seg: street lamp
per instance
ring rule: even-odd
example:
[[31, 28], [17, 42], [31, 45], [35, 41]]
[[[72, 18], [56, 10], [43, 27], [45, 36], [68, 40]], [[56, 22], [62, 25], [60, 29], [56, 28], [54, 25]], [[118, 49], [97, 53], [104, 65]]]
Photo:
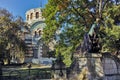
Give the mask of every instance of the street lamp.
[[30, 78], [30, 70], [32, 66], [30, 65], [32, 64], [28, 64], [28, 66], [27, 66], [29, 70], [28, 74]]
[[2, 80], [2, 61], [0, 61], [0, 80]]

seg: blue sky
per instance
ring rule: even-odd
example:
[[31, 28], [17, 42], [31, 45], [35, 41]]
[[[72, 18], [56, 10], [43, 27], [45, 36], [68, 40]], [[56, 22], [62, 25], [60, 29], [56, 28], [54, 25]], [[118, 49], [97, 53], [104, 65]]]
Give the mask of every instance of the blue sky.
[[43, 7], [47, 2], [47, 0], [0, 0], [0, 7], [2, 8], [6, 8], [9, 12], [13, 14], [13, 16], [21, 16], [25, 21], [25, 12], [30, 9], [32, 8], [36, 8], [41, 6], [41, 2]]

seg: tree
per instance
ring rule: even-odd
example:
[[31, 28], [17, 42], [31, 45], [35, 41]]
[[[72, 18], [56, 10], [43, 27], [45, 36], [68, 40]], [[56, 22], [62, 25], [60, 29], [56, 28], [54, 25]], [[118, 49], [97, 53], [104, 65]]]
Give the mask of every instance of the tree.
[[[2, 57], [5, 62], [7, 59], [9, 64], [11, 59], [11, 58], [13, 54], [13, 52], [14, 54], [16, 50], [18, 52], [14, 55], [17, 56], [19, 53], [19, 55], [23, 54], [24, 56], [24, 47], [23, 43], [24, 44], [22, 40], [20, 38], [20, 32], [21, 34], [20, 30], [22, 25], [23, 27], [24, 23], [20, 17], [19, 17], [15, 19], [10, 12], [5, 9], [0, 8], [0, 54], [1, 54], [4, 56]], [[13, 49], [15, 50], [10, 50]]]
[[[100, 20], [99, 24], [101, 24], [100, 27], [99, 31], [100, 37], [103, 37], [100, 39], [102, 42], [102, 38], [106, 36], [105, 33], [106, 35], [105, 27], [109, 27], [110, 28], [114, 27], [114, 25], [116, 25], [120, 24], [120, 20], [118, 16], [120, 16], [119, 10], [120, 8], [120, 1], [116, 0], [48, 0], [48, 3], [43, 11], [43, 15], [45, 18], [46, 26], [44, 30], [43, 38], [46, 42], [46, 44], [47, 44], [53, 40], [55, 39], [57, 42], [56, 46], [55, 47], [56, 53], [60, 53], [59, 52], [63, 54], [65, 59], [64, 61], [66, 62], [69, 60], [70, 62], [70, 59], [71, 55], [82, 41], [83, 39], [83, 35], [84, 33], [89, 31], [92, 25], [98, 17]], [[104, 42], [103, 46], [105, 44]], [[69, 61], [68, 64], [69, 66]], [[58, 32], [59, 30], [59, 34]]]
[[120, 36], [120, 31], [119, 33], [120, 27], [116, 26], [115, 25], [112, 29], [108, 28], [107, 27], [105, 31], [106, 33], [106, 37], [103, 38], [104, 43], [102, 51], [106, 51], [110, 52], [115, 53], [115, 52], [120, 50], [120, 40], [119, 42]]

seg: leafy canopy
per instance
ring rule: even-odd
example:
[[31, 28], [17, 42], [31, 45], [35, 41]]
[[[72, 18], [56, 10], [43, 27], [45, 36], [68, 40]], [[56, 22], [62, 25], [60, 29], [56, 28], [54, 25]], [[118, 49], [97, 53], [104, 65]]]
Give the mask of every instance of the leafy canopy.
[[10, 59], [10, 55], [11, 56], [15, 54], [16, 57], [21, 58], [19, 57], [24, 57], [25, 48], [24, 43], [21, 39], [20, 36], [22, 32], [21, 31], [21, 26], [25, 25], [24, 24], [24, 23], [21, 17], [14, 18], [12, 14], [8, 11], [6, 9], [0, 8], [0, 55], [3, 55], [1, 56], [0, 57], [2, 57], [4, 59]]
[[[55, 40], [56, 42], [55, 48], [56, 54], [61, 53], [63, 56], [64, 54], [64, 60], [68, 66], [69, 64], [70, 66], [71, 58], [70, 60], [71, 55], [76, 49], [83, 39], [83, 35], [86, 31], [87, 33], [91, 27], [91, 25], [95, 22], [96, 18], [100, 18], [101, 22], [100, 24], [102, 24], [100, 28], [100, 32], [109, 34], [105, 31], [105, 27], [109, 27], [110, 28], [115, 26], [113, 25], [117, 25], [120, 24], [120, 12], [119, 14], [120, 6], [120, 1], [118, 0], [48, 0], [48, 4], [46, 6], [43, 11], [43, 16], [44, 16], [46, 20], [45, 21], [47, 26], [45, 27], [43, 35], [43, 39], [45, 40], [46, 44], [48, 44], [52, 41]], [[119, 33], [120, 32], [116, 33], [119, 34]]]

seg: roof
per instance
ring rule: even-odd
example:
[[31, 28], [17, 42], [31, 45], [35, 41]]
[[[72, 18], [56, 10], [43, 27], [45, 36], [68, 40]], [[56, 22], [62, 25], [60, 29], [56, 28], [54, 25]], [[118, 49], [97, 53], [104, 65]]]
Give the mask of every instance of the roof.
[[38, 21], [33, 23], [32, 23], [30, 27], [30, 30], [31, 32], [39, 28], [43, 29], [46, 25], [44, 21]]

